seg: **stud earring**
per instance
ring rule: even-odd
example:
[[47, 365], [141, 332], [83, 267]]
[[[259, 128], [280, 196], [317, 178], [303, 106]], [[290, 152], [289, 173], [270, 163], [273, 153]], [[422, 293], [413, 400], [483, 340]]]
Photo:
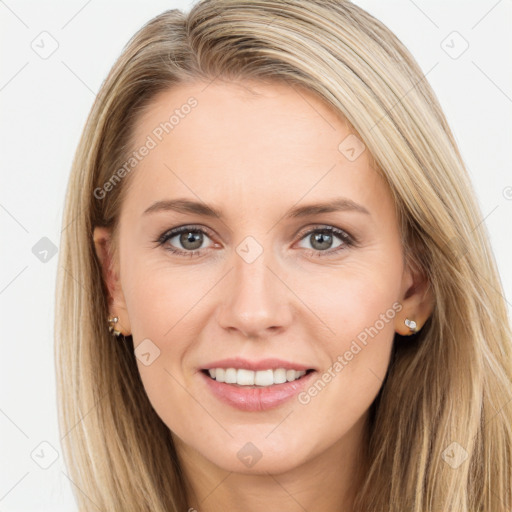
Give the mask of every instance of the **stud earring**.
[[419, 331], [418, 330], [417, 327], [417, 323], [413, 320], [406, 318], [404, 322], [407, 327], [409, 327], [410, 330], [410, 334], [414, 334]]
[[109, 317], [108, 321], [109, 325], [109, 332], [113, 333], [116, 337], [119, 337], [121, 334], [121, 332], [115, 329], [115, 325], [118, 321], [119, 320], [118, 317]]

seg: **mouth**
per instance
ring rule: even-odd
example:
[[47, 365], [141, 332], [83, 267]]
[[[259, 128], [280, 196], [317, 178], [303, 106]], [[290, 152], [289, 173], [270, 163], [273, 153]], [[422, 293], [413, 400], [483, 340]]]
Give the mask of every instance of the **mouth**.
[[315, 371], [314, 369], [301, 370], [281, 368], [261, 370], [251, 370], [243, 368], [222, 368], [218, 368], [202, 369], [201, 372], [214, 381], [231, 385], [242, 388], [264, 388], [301, 380], [311, 373]]
[[226, 358], [204, 363], [197, 370], [205, 387], [205, 392], [211, 395], [225, 404], [242, 411], [259, 412], [275, 408], [289, 401], [311, 384], [318, 372], [316, 368], [309, 367], [299, 362], [280, 358], [248, 359], [241, 357]]
[[288, 402], [311, 384], [318, 372], [314, 369], [294, 368], [283, 368], [280, 363], [273, 368], [264, 369], [266, 365], [259, 363], [259, 369], [239, 368], [235, 366], [223, 367], [215, 366], [211, 368], [203, 368], [198, 373], [201, 377], [205, 385], [205, 391], [223, 403], [244, 412], [261, 412], [276, 408]]

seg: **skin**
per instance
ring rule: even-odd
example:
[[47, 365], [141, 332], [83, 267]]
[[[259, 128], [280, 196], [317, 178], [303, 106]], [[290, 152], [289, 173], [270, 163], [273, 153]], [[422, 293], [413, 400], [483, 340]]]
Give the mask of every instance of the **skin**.
[[[351, 133], [342, 119], [311, 93], [284, 85], [215, 80], [210, 86], [199, 82], [179, 85], [158, 95], [135, 126], [135, 147], [140, 147], [156, 127], [193, 95], [199, 104], [135, 167], [121, 211], [118, 238], [119, 258], [112, 258], [109, 248], [111, 234], [107, 228], [95, 228], [94, 239], [111, 297], [110, 314], [119, 317], [118, 329], [133, 336], [135, 348], [148, 337], [161, 353], [148, 367], [137, 359], [140, 376], [153, 407], [171, 431], [187, 478], [190, 507], [202, 511], [349, 511], [363, 472], [368, 410], [379, 391], [388, 368], [394, 333], [409, 334], [404, 318], [414, 318], [420, 329], [432, 311], [432, 300], [425, 278], [404, 266], [403, 253], [392, 197], [382, 177], [370, 166], [368, 149], [352, 162], [337, 146]], [[237, 356], [253, 360], [274, 357], [301, 363], [318, 370], [317, 378], [350, 349], [352, 341], [397, 302], [403, 306], [311, 401], [304, 405], [295, 398], [269, 411], [244, 412], [223, 403], [211, 394], [198, 371], [212, 361]], [[285, 218], [291, 207], [326, 201], [343, 196], [365, 207], [370, 215], [351, 210], [315, 214], [302, 218]], [[142, 213], [156, 201], [179, 198], [203, 202], [222, 211], [223, 219], [173, 211]], [[172, 254], [165, 246], [190, 251], [198, 246], [177, 235], [159, 247], [154, 241], [169, 229], [193, 224], [205, 228], [199, 255], [189, 257]], [[357, 239], [357, 246], [348, 246], [335, 235], [322, 244], [313, 237], [326, 226], [335, 226]], [[264, 252], [250, 264], [235, 250], [248, 235], [254, 238]], [[262, 458], [249, 469], [236, 455], [249, 441], [256, 446]]]

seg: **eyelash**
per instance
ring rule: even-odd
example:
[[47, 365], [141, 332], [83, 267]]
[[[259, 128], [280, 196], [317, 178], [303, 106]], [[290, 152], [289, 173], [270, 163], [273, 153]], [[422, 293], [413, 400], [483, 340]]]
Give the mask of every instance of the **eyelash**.
[[[315, 228], [303, 233], [299, 240], [303, 240], [314, 233], [321, 232], [337, 236], [343, 243], [338, 247], [334, 249], [322, 251], [313, 249], [305, 249], [311, 257], [323, 257], [330, 256], [351, 247], [357, 246], [357, 241], [353, 236], [342, 230], [333, 226], [323, 225], [325, 226]], [[177, 235], [190, 232], [199, 232], [211, 238], [206, 230], [200, 226], [188, 225], [171, 229], [163, 233], [154, 241], [157, 245], [163, 247], [166, 242]], [[188, 251], [177, 249], [169, 245], [163, 249], [179, 256], [188, 257], [193, 257], [203, 251], [203, 249]]]

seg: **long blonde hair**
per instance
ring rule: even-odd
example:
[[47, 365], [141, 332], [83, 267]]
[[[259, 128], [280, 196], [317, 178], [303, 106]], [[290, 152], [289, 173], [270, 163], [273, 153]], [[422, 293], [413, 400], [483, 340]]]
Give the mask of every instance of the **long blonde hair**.
[[387, 180], [395, 200], [407, 263], [424, 271], [435, 297], [434, 311], [421, 331], [406, 340], [397, 334], [387, 377], [371, 409], [368, 467], [356, 498], [354, 512], [441, 512], [499, 512], [512, 509], [512, 383], [511, 331], [501, 284], [480, 209], [453, 136], [432, 89], [411, 54], [388, 28], [362, 9], [344, 0], [208, 0], [198, 3], [187, 13], [170, 9], [147, 23], [129, 42], [103, 84], [90, 113], [76, 153], [68, 187], [62, 233], [56, 301], [56, 358], [59, 416], [64, 454], [80, 510], [137, 511], [168, 512], [188, 509], [183, 476], [170, 432], [150, 405], [137, 370], [131, 336], [119, 344], [107, 330], [108, 298], [91, 236], [95, 225], [116, 228], [127, 177], [100, 200], [93, 191], [107, 182], [133, 149], [131, 138], [138, 114], [161, 91], [187, 81], [223, 78], [282, 82], [313, 91], [347, 121], [369, 150], [376, 168]]

